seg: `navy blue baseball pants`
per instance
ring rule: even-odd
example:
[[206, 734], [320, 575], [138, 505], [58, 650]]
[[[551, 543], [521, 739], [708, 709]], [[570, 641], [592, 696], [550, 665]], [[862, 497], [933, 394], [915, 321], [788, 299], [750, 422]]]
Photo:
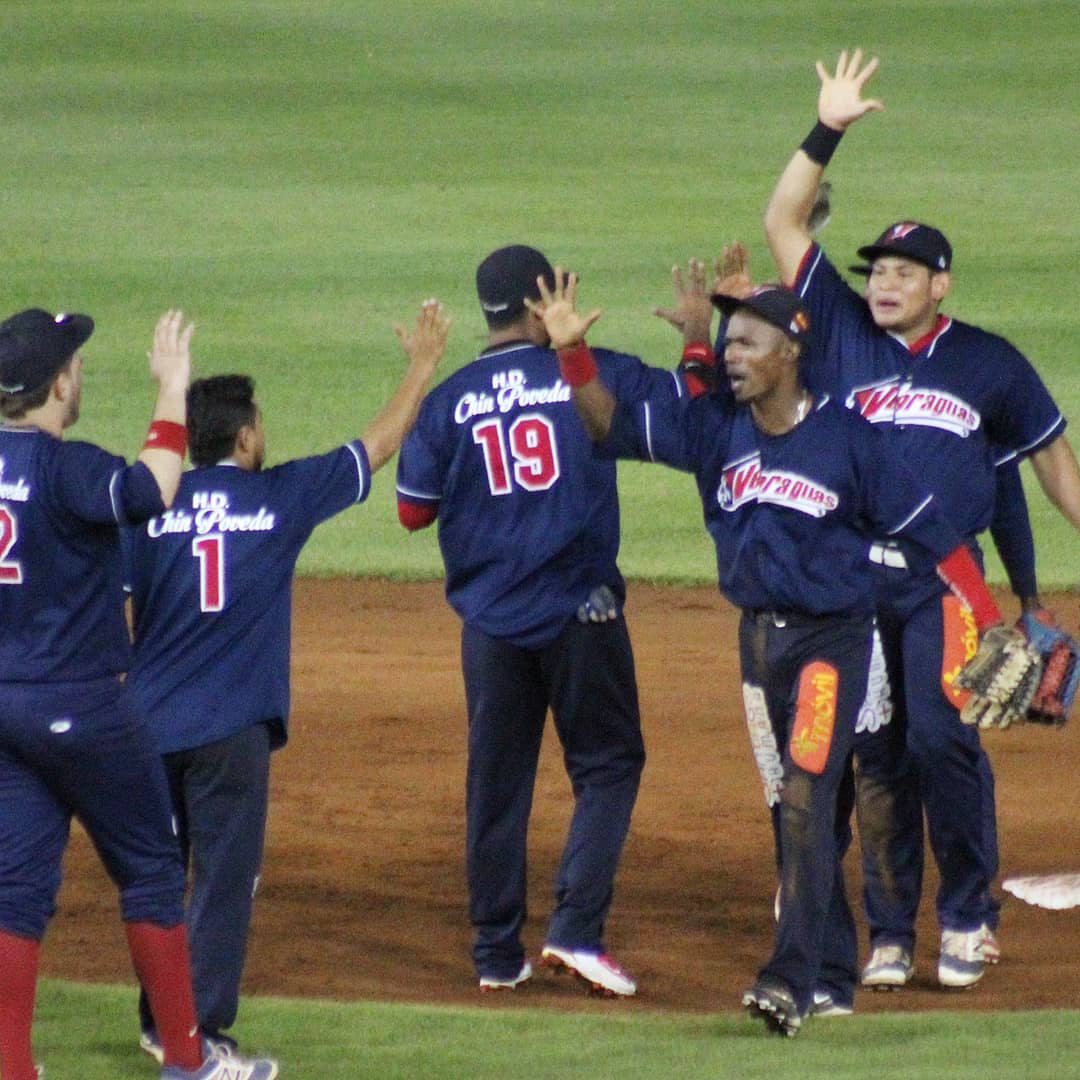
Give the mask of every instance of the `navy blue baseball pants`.
[[475, 929], [474, 962], [479, 976], [515, 977], [525, 962], [521, 931], [526, 917], [527, 829], [546, 714], [550, 705], [574, 796], [574, 808], [555, 884], [555, 907], [549, 921], [546, 944], [603, 953], [605, 920], [612, 899], [614, 878], [630, 822], [645, 759], [632, 650], [624, 619], [596, 624], [571, 621], [552, 643], [537, 649], [522, 648], [464, 625], [462, 635], [462, 661], [468, 712], [468, 758], [466, 783], [467, 867], [471, 920]]
[[[256, 723], [231, 736], [203, 746], [162, 755], [177, 820], [183, 860], [193, 879], [186, 913], [197, 1014], [202, 1032], [216, 1037], [236, 1021], [255, 889], [262, 864], [268, 799], [270, 730], [266, 723]], [[154, 1026], [146, 995], [140, 995], [139, 1010], [143, 1031]]]
[[858, 737], [860, 831], [868, 857], [864, 858], [865, 897], [872, 944], [894, 943], [913, 948], [915, 919], [921, 891], [923, 858], [923, 810], [940, 880], [936, 903], [941, 928], [972, 931], [985, 922], [993, 929], [998, 922], [998, 905], [989, 888], [999, 868], [993, 773], [976, 728], [962, 723], [951, 681], [966, 656], [974, 653], [976, 636], [972, 620], [938, 581], [924, 583], [901, 568], [878, 568], [878, 616], [894, 707], [892, 722], [874, 734]]
[[122, 919], [172, 927], [182, 922], [184, 879], [164, 771], [146, 725], [137, 714], [129, 688], [114, 677], [82, 683], [0, 684], [0, 928], [17, 935], [40, 940], [53, 913], [72, 816], [81, 822], [120, 892]]
[[789, 987], [802, 1014], [809, 1010], [815, 989], [829, 992], [838, 1004], [851, 1004], [857, 975], [857, 951], [854, 921], [845, 894], [841, 860], [850, 842], [851, 777], [850, 762], [857, 716], [865, 696], [873, 625], [871, 616], [816, 617], [744, 612], [738, 629], [746, 717], [772, 817], [780, 875], [780, 910], [773, 952], [758, 974], [778, 978]]

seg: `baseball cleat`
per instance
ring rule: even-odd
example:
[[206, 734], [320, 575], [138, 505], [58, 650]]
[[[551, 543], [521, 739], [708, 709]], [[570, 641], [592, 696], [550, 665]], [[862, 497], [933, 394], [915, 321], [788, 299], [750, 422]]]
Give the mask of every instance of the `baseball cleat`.
[[870, 959], [861, 972], [861, 983], [863, 987], [876, 990], [894, 990], [903, 987], [914, 977], [914, 965], [910, 951], [898, 945], [882, 945], [873, 949]]
[[988, 964], [996, 964], [1000, 962], [1001, 956], [1001, 950], [1000, 945], [993, 931], [988, 924], [983, 923], [978, 932], [980, 936], [979, 947], [984, 962]]
[[787, 985], [780, 980], [769, 976], [761, 976], [754, 985], [742, 995], [742, 1004], [752, 1018], [763, 1020], [769, 1032], [789, 1038], [796, 1036], [801, 1026], [802, 1019], [793, 996]]
[[492, 975], [481, 975], [479, 979], [479, 991], [486, 992], [508, 990], [514, 990], [532, 978], [533, 970], [530, 962], [525, 960], [520, 970], [516, 976], [503, 977]]
[[140, 1050], [152, 1057], [158, 1064], [163, 1064], [164, 1060], [164, 1051], [155, 1030], [145, 1030], [140, 1033], [139, 1046]]
[[849, 1003], [838, 1002], [828, 990], [815, 990], [811, 1007], [810, 1014], [816, 1017], [826, 1017], [849, 1016], [853, 1014], [853, 1005]]
[[222, 1055], [210, 1054], [198, 1070], [187, 1070], [175, 1065], [166, 1065], [162, 1070], [159, 1080], [274, 1080], [278, 1075], [278, 1064], [270, 1059], [250, 1059], [237, 1056], [226, 1050]]
[[590, 992], [601, 996], [616, 997], [634, 996], [637, 988], [634, 979], [608, 954], [574, 950], [546, 944], [541, 952], [541, 964], [557, 971], [568, 971], [590, 986]]
[[[223, 1057], [235, 1056], [238, 1049], [237, 1043], [231, 1037], [220, 1034], [211, 1036], [204, 1033], [202, 1037], [203, 1052], [208, 1057], [216, 1056]], [[138, 1048], [151, 1057], [159, 1064], [164, 1064], [164, 1050], [155, 1028], [141, 1031]]]
[[983, 951], [984, 926], [972, 931], [943, 930], [941, 936], [941, 947], [938, 965], [938, 979], [941, 985], [948, 988], [966, 989], [978, 982], [984, 974], [986, 961]]

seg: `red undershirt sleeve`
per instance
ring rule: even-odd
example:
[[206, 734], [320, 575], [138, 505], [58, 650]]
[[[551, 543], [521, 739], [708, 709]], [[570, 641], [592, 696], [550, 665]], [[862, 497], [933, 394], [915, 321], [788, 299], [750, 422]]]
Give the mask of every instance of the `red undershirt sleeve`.
[[436, 519], [438, 512], [438, 504], [420, 504], [406, 501], [399, 498], [397, 503], [399, 521], [407, 530], [414, 531], [430, 526]]

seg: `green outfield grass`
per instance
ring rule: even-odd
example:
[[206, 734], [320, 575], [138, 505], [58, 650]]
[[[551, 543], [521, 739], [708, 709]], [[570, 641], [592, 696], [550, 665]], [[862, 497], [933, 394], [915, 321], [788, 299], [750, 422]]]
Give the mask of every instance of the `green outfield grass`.
[[[325, 448], [362, 429], [401, 367], [390, 327], [430, 294], [444, 298], [456, 319], [448, 366], [468, 361], [483, 337], [471, 274], [486, 251], [507, 241], [530, 241], [582, 273], [584, 302], [605, 309], [594, 339], [668, 366], [677, 356], [676, 336], [649, 312], [667, 298], [671, 263], [745, 237], [762, 276], [772, 275], [759, 220], [773, 180], [815, 115], [814, 60], [858, 43], [884, 58], [874, 86], [888, 110], [861, 123], [834, 159], [835, 215], [822, 239], [841, 264], [888, 221], [912, 214], [940, 223], [957, 248], [952, 312], [999, 330], [1029, 352], [1068, 415], [1080, 416], [1074, 348], [1080, 321], [1072, 291], [1080, 230], [1076, 134], [1075, 9], [1062, 2], [912, 2], [892, 8], [840, 0], [784, 3], [626, 0], [574, 6], [547, 0], [364, 0], [8, 1], [0, 10], [6, 57], [0, 70], [4, 178], [0, 214], [4, 311], [31, 304], [88, 311], [97, 318], [80, 433], [132, 455], [139, 447], [151, 395], [142, 360], [155, 317], [165, 306], [182, 305], [198, 322], [196, 349], [201, 374], [239, 368], [255, 375], [266, 411], [272, 460]], [[713, 556], [690, 479], [659, 468], [624, 466], [624, 569], [630, 576], [697, 581], [714, 579]], [[378, 477], [369, 505], [320, 528], [300, 564], [306, 572], [432, 576], [442, 571], [433, 532], [407, 538], [395, 521], [392, 466]], [[1076, 585], [1077, 542], [1027, 471], [1044, 584]]]
[[[710, 1017], [655, 1014], [628, 1003], [599, 1007], [595, 1015], [524, 1009], [446, 1008], [259, 998], [244, 1001], [243, 1034], [247, 1048], [269, 1047], [281, 1063], [281, 1077], [316, 1080], [499, 1080], [519, 1076], [535, 1080], [610, 1080], [725, 1078], [741, 1080], [864, 1080], [868, 1077], [902, 1077], [906, 1080], [985, 1080], [989, 1077], [1060, 1080], [1076, 1062], [1076, 1014], [1062, 1011], [858, 1016], [811, 1022], [794, 1042], [766, 1035], [762, 1025], [734, 1012]], [[35, 1046], [51, 1080], [138, 1080], [155, 1076], [153, 1063], [137, 1049], [135, 992], [129, 988], [77, 986], [49, 981], [41, 988]]]
[[[274, 461], [328, 447], [361, 430], [402, 370], [391, 325], [437, 294], [456, 318], [448, 367], [467, 362], [483, 339], [471, 278], [481, 256], [504, 242], [529, 241], [582, 274], [583, 303], [605, 309], [593, 339], [669, 366], [678, 354], [676, 336], [649, 312], [667, 299], [671, 263], [744, 237], [761, 276], [772, 276], [759, 221], [775, 176], [814, 119], [814, 61], [859, 43], [884, 59], [874, 86], [888, 110], [859, 124], [834, 159], [834, 219], [821, 239], [841, 264], [886, 223], [909, 214], [939, 223], [957, 248], [951, 313], [1004, 333], [1031, 355], [1067, 415], [1080, 419], [1075, 271], [1080, 238], [1075, 6], [1058, 0], [912, 0], [892, 7], [853, 0], [614, 0], [576, 5], [548, 0], [6, 0], [0, 5], [2, 154], [0, 307], [4, 315], [27, 305], [91, 312], [100, 326], [90, 344], [81, 434], [132, 456], [139, 449], [153, 393], [143, 359], [158, 312], [180, 305], [195, 318], [198, 373], [243, 370], [256, 376]], [[734, 1012], [717, 1018], [662, 1016], [633, 1009], [593, 1016], [259, 999], [244, 1002], [244, 1040], [280, 1054], [286, 1077], [728, 1077], [891, 1076], [918, 1077], [1060, 1077], [1077, 1058], [1076, 1012], [858, 1017], [814, 1024], [793, 1045], [769, 1038]], [[46, 982], [40, 996], [35, 1039], [52, 1080], [117, 1080], [154, 1075], [134, 1046], [134, 990]], [[691, 480], [664, 469], [623, 466], [624, 570], [631, 576], [680, 581], [713, 581], [716, 571]], [[442, 572], [433, 532], [408, 538], [395, 522], [392, 467], [377, 475], [370, 503], [319, 529], [300, 563], [304, 572], [433, 576]], [[1027, 472], [1043, 585], [1077, 585], [1077, 542]]]

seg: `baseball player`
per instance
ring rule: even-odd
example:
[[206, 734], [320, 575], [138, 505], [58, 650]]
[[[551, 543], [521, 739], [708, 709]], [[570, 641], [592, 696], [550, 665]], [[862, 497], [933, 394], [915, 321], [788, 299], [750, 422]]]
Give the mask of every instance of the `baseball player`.
[[184, 873], [172, 824], [167, 784], [159, 757], [122, 675], [128, 668], [129, 644], [121, 590], [120, 526], [158, 516], [175, 498], [186, 441], [184, 399], [189, 376], [191, 327], [178, 312], [167, 312], [157, 323], [149, 364], [159, 390], [146, 444], [133, 465], [91, 444], [64, 440], [63, 434], [80, 416], [83, 348], [95, 325], [90, 317], [28, 309], [0, 323], [0, 1072], [5, 1080], [33, 1080], [43, 1072], [32, 1063], [31, 1032], [40, 942], [54, 907], [72, 815], [84, 825], [120, 893], [121, 910], [134, 967], [158, 1018], [163, 1051], [162, 1080], [274, 1080], [278, 1066], [267, 1060], [225, 1059], [198, 1038], [183, 917]]
[[[923, 855], [922, 814], [917, 775], [902, 742], [902, 731], [894, 727], [895, 751], [907, 757], [907, 781], [883, 786], [863, 770], [852, 794], [860, 826], [864, 867], [864, 900], [872, 940], [913, 940], [913, 928], [922, 886]], [[1037, 618], [1041, 625], [1057, 626], [1053, 616], [1043, 607], [1038, 594], [1034, 544], [1027, 504], [1016, 459], [994, 450], [994, 460], [1000, 462], [995, 474], [994, 512], [989, 529], [1025, 618]], [[710, 368], [713, 352], [708, 336], [710, 308], [705, 291], [704, 264], [691, 259], [689, 285], [684, 287], [681, 270], [674, 279], [679, 304], [674, 312], [657, 311], [685, 333], [684, 365], [699, 373], [699, 382], [691, 384], [691, 392], [726, 391], [721, 375]], [[891, 721], [894, 705], [879, 637], [873, 646], [868, 693], [856, 726], [856, 735], [876, 732]], [[724, 288], [719, 287], [719, 275], [713, 290], [743, 295], [751, 288], [749, 256], [745, 246], [736, 242], [725, 247]], [[996, 813], [993, 795], [993, 777], [986, 754], [981, 756], [980, 774], [990, 798], [983, 798], [983, 822], [986, 864], [996, 876], [998, 861]], [[870, 987], [891, 988], [893, 979], [908, 978], [909, 967], [896, 968], [897, 947], [886, 945], [868, 976]], [[832, 187], [822, 180], [807, 226], [812, 234], [821, 215], [820, 203], [829, 201]], [[997, 959], [1000, 951], [989, 927], [983, 939], [983, 955]], [[815, 1012], [821, 1014], [831, 1007], [821, 994], [816, 995]], [[896, 824], [898, 816], [910, 824], [905, 829]]]
[[[861, 95], [879, 62], [842, 52], [833, 75], [819, 62], [818, 123], [783, 171], [766, 211], [766, 235], [781, 275], [803, 297], [820, 332], [818, 346], [808, 357], [808, 380], [871, 421], [933, 491], [955, 528], [977, 554], [976, 535], [990, 523], [995, 493], [995, 465], [1003, 457], [1028, 458], [1052, 502], [1080, 529], [1080, 468], [1064, 434], [1065, 420], [1027, 359], [1004, 339], [940, 313], [951, 282], [952, 248], [940, 230], [916, 221], [898, 221], [858, 253], [865, 263], [853, 269], [865, 278], [864, 294], [849, 287], [808, 232], [807, 215], [824, 170], [848, 125], [883, 105]], [[878, 864], [883, 873], [912, 874], [921, 840], [921, 816], [904, 753], [912, 758], [941, 882], [936, 908], [942, 932], [937, 977], [944, 987], [971, 987], [997, 957], [996, 906], [989, 890], [996, 868], [996, 843], [986, 838], [987, 805], [993, 801], [992, 775], [976, 731], [959, 719], [966, 696], [952, 681], [971, 648], [970, 616], [928, 567], [913, 565], [883, 536], [870, 548], [886, 667], [893, 694], [894, 720], [857, 747], [861, 774], [878, 789], [882, 816], [860, 825], [879, 832], [875, 850], [892, 849]], [[872, 953], [862, 979], [870, 986], [903, 986], [913, 975], [914, 913], [885, 879], [875, 881], [872, 859], [868, 889], [885, 900], [886, 911], [871, 911]]]
[[620, 400], [583, 338], [599, 313], [577, 314], [574, 275], [563, 290], [562, 270], [557, 269], [555, 291], [544, 289], [538, 306], [587, 429], [610, 455], [656, 461], [694, 473], [716, 550], [721, 591], [742, 610], [739, 635], [744, 700], [754, 753], [763, 779], [779, 851], [782, 897], [774, 950], [742, 1002], [778, 1034], [794, 1036], [811, 1009], [816, 989], [830, 995], [835, 1011], [850, 1010], [856, 977], [854, 926], [844, 893], [839, 853], [847, 839], [847, 820], [837, 815], [837, 800], [850, 758], [858, 710], [865, 696], [874, 617], [866, 550], [871, 528], [887, 535], [912, 557], [929, 562], [973, 607], [980, 633], [1002, 619], [973, 559], [930, 495], [926, 495], [872, 427], [841, 405], [811, 393], [799, 377], [800, 358], [810, 335], [810, 317], [795, 293], [777, 285], [762, 285], [742, 298], [720, 293], [712, 300], [728, 316], [723, 352], [729, 394], [702, 395], [687, 401], [660, 394], [641, 401]]
[[[266, 821], [270, 754], [287, 740], [292, 576], [301, 548], [319, 523], [368, 497], [371, 475], [396, 453], [444, 349], [449, 324], [439, 302], [425, 302], [411, 331], [396, 327], [410, 364], [398, 390], [360, 437], [328, 453], [263, 469], [266, 437], [251, 378], [224, 374], [195, 381], [188, 392], [188, 431], [193, 469], [184, 474], [172, 508], [125, 534], [133, 609], [134, 653], [129, 682], [166, 766], [184, 861], [193, 871], [187, 915], [197, 1011], [203, 1036], [235, 1052], [235, 1042], [224, 1034], [236, 1018], [254, 892], [259, 878]], [[156, 1013], [144, 992], [140, 1001], [141, 1047], [160, 1061], [163, 1053]]]
[[[574, 809], [555, 885], [555, 902], [541, 955], [543, 964], [571, 971], [602, 994], [634, 995], [637, 983], [605, 949], [605, 922], [645, 758], [630, 638], [621, 611], [626, 588], [616, 563], [620, 534], [614, 462], [599, 460], [579, 420], [541, 319], [526, 309], [526, 300], [538, 297], [537, 277], [553, 283], [555, 275], [546, 257], [531, 247], [515, 245], [493, 251], [475, 273], [478, 295], [488, 326], [488, 347], [429, 394], [400, 454], [397, 482], [399, 520], [411, 531], [437, 523], [449, 602], [462, 619], [462, 662], [468, 713], [468, 757], [466, 782], [467, 870], [475, 968], [481, 990], [514, 989], [533, 975], [520, 935], [526, 916], [526, 833], [546, 712], [550, 706], [574, 793]], [[669, 395], [680, 392], [674, 373], [651, 376], [634, 357], [604, 351], [597, 354], [608, 378], [625, 394], [637, 396], [659, 379]]]

